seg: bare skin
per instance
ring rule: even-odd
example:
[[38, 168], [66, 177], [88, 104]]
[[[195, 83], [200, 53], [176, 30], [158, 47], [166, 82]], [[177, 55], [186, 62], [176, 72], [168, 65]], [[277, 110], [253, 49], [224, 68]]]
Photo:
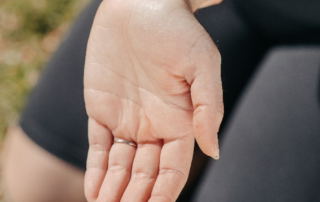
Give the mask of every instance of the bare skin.
[[[191, 164], [195, 138], [204, 153], [216, 159], [220, 158], [219, 154], [217, 134], [223, 115], [222, 91], [220, 73], [220, 54], [209, 36], [193, 16], [192, 11], [210, 2], [198, 1], [187, 2], [180, 0], [134, 0], [130, 1], [120, 0], [104, 0], [96, 15], [88, 44], [85, 69], [84, 89], [87, 112], [89, 116], [89, 141], [90, 145], [85, 178], [85, 194], [89, 202], [99, 201], [144, 202], [172, 202], [176, 200], [187, 180]], [[124, 144], [119, 143], [113, 144], [114, 137], [137, 143], [137, 148]]]
[[[193, 0], [189, 1], [175, 0], [144, 0], [122, 1], [105, 0], [97, 15], [89, 43], [85, 82], [87, 107], [90, 117], [90, 147], [85, 184], [85, 190], [88, 201], [140, 201], [175, 201], [185, 183], [189, 171], [193, 150], [194, 136], [206, 154], [218, 158], [216, 133], [222, 117], [222, 96], [220, 80], [220, 55], [208, 35], [193, 17], [192, 12], [198, 8], [220, 3], [214, 0]], [[45, 151], [29, 139], [20, 128], [8, 131], [3, 156], [3, 182], [6, 195], [15, 202], [60, 201], [85, 201], [83, 191], [83, 172], [73, 167]], [[201, 154], [197, 153], [193, 175], [189, 179], [190, 186], [205, 163]], [[138, 149], [122, 144], [112, 145], [113, 135], [138, 143]]]
[[[4, 201], [21, 202], [58, 202], [82, 202], [86, 201], [84, 194], [83, 184], [84, 178], [84, 172], [74, 167], [52, 155], [40, 147], [28, 138], [24, 132], [18, 127], [11, 127], [6, 135], [6, 139], [2, 153], [2, 169], [1, 182], [6, 200]], [[192, 187], [194, 182], [205, 165], [207, 159], [200, 150], [195, 153], [186, 187]]]
[[85, 202], [86, 200], [83, 191], [84, 172], [78, 169], [52, 155], [40, 147], [28, 138], [20, 128], [16, 127], [11, 127], [6, 136], [6, 139], [2, 153], [1, 183], [3, 186], [4, 190], [5, 201], [12, 202]]

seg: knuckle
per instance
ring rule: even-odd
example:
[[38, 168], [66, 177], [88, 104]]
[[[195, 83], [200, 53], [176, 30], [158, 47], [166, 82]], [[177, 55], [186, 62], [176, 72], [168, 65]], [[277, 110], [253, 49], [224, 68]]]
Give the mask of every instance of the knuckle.
[[[222, 100], [217, 103], [217, 104], [213, 106], [209, 105], [198, 105], [196, 109], [194, 111], [194, 119], [193, 124], [197, 138], [199, 139], [203, 137], [206, 133], [207, 135], [208, 130], [215, 129], [218, 131], [224, 116], [224, 107], [223, 102]], [[210, 117], [210, 120], [211, 124], [208, 124], [208, 122], [202, 120], [207, 117]], [[207, 108], [209, 108], [209, 111], [207, 111]]]
[[198, 104], [193, 108], [195, 108], [193, 114], [195, 116], [204, 111], [206, 110], [204, 109], [208, 106], [204, 104]]
[[109, 165], [108, 170], [109, 171], [113, 173], [123, 172], [124, 173], [129, 173], [129, 169], [126, 167], [122, 165], [118, 164], [113, 164], [115, 165]]
[[156, 194], [158, 195], [152, 195], [149, 201], [153, 201], [151, 202], [155, 201], [168, 202], [174, 202], [175, 200], [170, 197], [166, 195], [160, 194]]
[[108, 151], [107, 151], [106, 147], [103, 146], [98, 144], [94, 144], [96, 145], [90, 145], [88, 153], [87, 163], [87, 167], [90, 168], [99, 167], [99, 166], [103, 160], [107, 155]]
[[194, 123], [194, 127], [196, 132], [196, 136], [199, 138], [201, 138], [204, 134], [205, 129], [205, 125], [203, 121], [197, 121]]
[[110, 198], [99, 198], [95, 201], [92, 202], [107, 202], [105, 201], [110, 202], [119, 202], [119, 200], [114, 197]]
[[89, 151], [94, 152], [106, 152], [107, 150], [107, 149], [104, 145], [97, 143], [93, 144], [89, 146]]
[[132, 172], [131, 178], [137, 180], [143, 180], [152, 181], [156, 179], [156, 175], [151, 173], [145, 172], [134, 172], [133, 174]]
[[159, 175], [174, 175], [178, 176], [178, 177], [183, 179], [187, 179], [187, 174], [183, 172], [176, 169], [166, 168], [161, 168], [159, 172]]

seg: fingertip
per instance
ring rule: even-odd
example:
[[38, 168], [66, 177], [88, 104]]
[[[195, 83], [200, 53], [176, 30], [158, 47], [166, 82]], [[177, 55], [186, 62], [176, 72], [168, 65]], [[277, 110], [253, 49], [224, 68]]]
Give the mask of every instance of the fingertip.
[[220, 156], [220, 152], [219, 149], [212, 149], [208, 151], [204, 149], [201, 149], [201, 150], [205, 155], [209, 156], [215, 160], [219, 160]]
[[220, 157], [220, 151], [219, 146], [217, 133], [216, 135], [205, 134], [207, 135], [196, 135], [196, 139], [199, 146], [203, 153], [207, 155], [208, 156], [212, 157], [213, 159], [218, 160]]
[[219, 160], [220, 156], [220, 151], [218, 146], [209, 146], [209, 149], [205, 149], [199, 145], [204, 154], [206, 154], [206, 155], [211, 157], [216, 160]]
[[194, 112], [193, 123], [195, 133], [195, 137], [202, 151], [207, 155], [215, 159], [216, 160], [218, 160], [220, 156], [219, 153], [218, 135], [217, 132], [213, 132], [219, 130], [222, 120], [223, 116], [223, 112], [219, 104], [214, 105], [216, 106], [206, 105], [198, 106]]
[[220, 156], [220, 151], [218, 142], [219, 141], [215, 142], [212, 152], [212, 155], [210, 155], [213, 159], [218, 160], [219, 160]]
[[95, 178], [93, 173], [86, 172], [85, 176], [84, 185], [84, 190], [85, 196], [88, 202], [92, 202], [96, 200], [98, 196], [99, 190], [100, 187], [98, 185], [102, 182], [96, 182], [102, 180]]

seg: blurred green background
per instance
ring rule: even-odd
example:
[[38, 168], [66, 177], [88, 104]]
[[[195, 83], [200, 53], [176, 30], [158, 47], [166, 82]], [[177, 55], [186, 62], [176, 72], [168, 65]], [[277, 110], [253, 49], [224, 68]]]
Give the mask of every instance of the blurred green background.
[[[19, 120], [19, 115], [25, 104], [28, 95], [30, 91], [37, 82], [42, 69], [51, 56], [57, 48], [73, 21], [82, 9], [90, 0], [0, 0], [0, 154], [6, 131], [11, 124], [15, 124]], [[4, 198], [2, 190], [0, 190], [0, 202], [8, 202]]]
[[41, 70], [58, 46], [61, 40], [67, 31], [70, 25], [80, 11], [89, 0], [0, 0], [0, 141], [1, 143], [9, 125], [17, 121], [21, 110], [24, 106], [28, 94], [37, 81]]

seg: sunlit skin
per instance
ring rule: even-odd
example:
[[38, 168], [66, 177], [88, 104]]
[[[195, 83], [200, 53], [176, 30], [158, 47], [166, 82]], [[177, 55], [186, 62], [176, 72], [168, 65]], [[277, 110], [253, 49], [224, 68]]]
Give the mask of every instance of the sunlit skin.
[[[89, 202], [146, 202], [171, 202], [175, 201], [187, 181], [193, 154], [195, 138], [204, 153], [218, 160], [219, 154], [217, 134], [223, 115], [223, 107], [220, 68], [221, 61], [219, 52], [209, 36], [195, 18], [192, 12], [200, 7], [219, 2], [201, 1], [186, 2], [181, 0], [104, 0], [96, 15], [88, 44], [85, 69], [84, 88], [86, 107], [89, 118], [89, 139], [90, 147], [88, 155], [87, 168], [85, 179], [85, 193]], [[136, 143], [137, 147], [119, 143], [112, 144], [115, 136]]]

